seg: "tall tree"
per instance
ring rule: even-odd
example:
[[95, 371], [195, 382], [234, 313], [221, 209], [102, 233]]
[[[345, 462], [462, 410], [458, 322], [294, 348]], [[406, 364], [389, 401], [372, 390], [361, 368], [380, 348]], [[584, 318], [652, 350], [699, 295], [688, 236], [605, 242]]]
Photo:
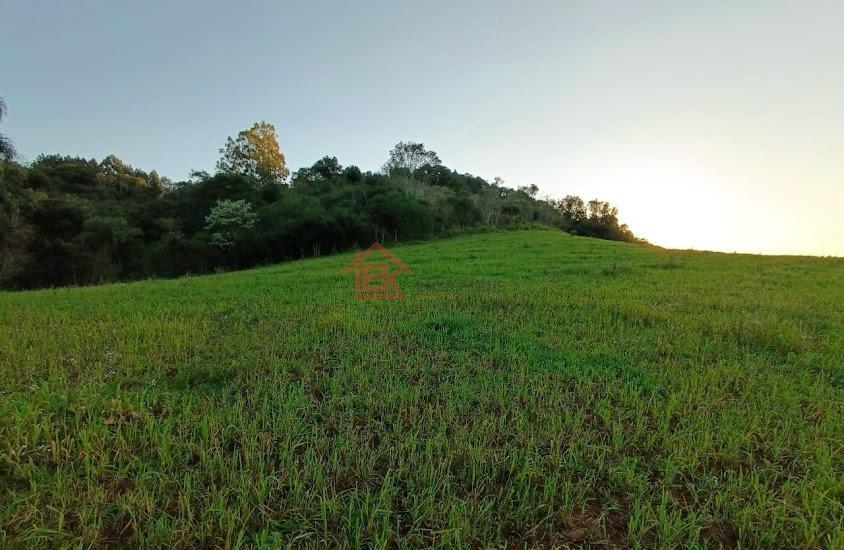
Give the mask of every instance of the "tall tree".
[[240, 174], [255, 178], [265, 185], [280, 184], [285, 183], [289, 175], [284, 156], [279, 147], [276, 130], [272, 124], [263, 121], [254, 124], [251, 128], [239, 132], [236, 138], [228, 137], [224, 147], [220, 149], [221, 157], [217, 165], [219, 171]]
[[574, 222], [581, 222], [587, 219], [587, 209], [583, 199], [575, 195], [567, 195], [562, 199], [554, 203], [554, 207], [566, 218]]
[[407, 142], [399, 142], [390, 152], [388, 160], [383, 167], [383, 171], [388, 175], [400, 170], [405, 170], [412, 175], [417, 170], [426, 166], [439, 166], [441, 161], [437, 154], [433, 151], [426, 150], [423, 143]]
[[[15, 157], [16, 153], [14, 146], [10, 139], [5, 135], [0, 132], [0, 159], [7, 160], [11, 160]], [[7, 107], [4, 99], [0, 97], [0, 122], [6, 115], [7, 111]]]

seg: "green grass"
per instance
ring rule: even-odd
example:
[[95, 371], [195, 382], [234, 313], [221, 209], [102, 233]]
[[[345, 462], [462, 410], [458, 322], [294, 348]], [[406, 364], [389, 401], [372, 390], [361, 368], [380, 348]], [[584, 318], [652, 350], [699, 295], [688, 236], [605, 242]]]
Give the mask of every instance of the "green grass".
[[539, 230], [491, 233], [390, 249], [415, 271], [399, 279], [407, 298], [399, 301], [356, 301], [351, 275], [338, 272], [353, 256], [346, 254], [215, 276], [20, 293], [0, 293], [0, 546], [344, 546], [551, 547], [572, 544], [643, 546], [844, 547], [844, 260], [666, 251]]

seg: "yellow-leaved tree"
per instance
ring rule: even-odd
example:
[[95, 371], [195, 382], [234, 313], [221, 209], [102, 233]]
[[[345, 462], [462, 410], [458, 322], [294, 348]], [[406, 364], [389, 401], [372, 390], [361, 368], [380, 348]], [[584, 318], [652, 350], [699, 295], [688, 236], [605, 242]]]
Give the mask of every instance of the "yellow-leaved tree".
[[254, 124], [251, 128], [239, 132], [236, 138], [228, 137], [224, 147], [220, 149], [221, 157], [217, 165], [218, 171], [241, 174], [255, 178], [265, 185], [285, 183], [289, 175], [284, 156], [279, 147], [275, 127], [271, 124], [263, 121]]

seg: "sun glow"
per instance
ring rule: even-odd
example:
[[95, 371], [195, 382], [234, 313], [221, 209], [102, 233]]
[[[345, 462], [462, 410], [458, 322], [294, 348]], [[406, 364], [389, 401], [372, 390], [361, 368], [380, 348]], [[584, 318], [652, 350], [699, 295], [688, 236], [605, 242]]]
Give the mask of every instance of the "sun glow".
[[[758, 174], [747, 174], [727, 165], [674, 153], [655, 155], [636, 151], [615, 155], [611, 160], [588, 157], [564, 173], [561, 180], [582, 182], [577, 190], [586, 197], [612, 197], [611, 202], [620, 209], [620, 222], [627, 223], [636, 235], [647, 239], [654, 244], [670, 248], [773, 254], [844, 255], [844, 235], [832, 216], [826, 221], [815, 219], [816, 224], [810, 228], [800, 220], [814, 216], [813, 206], [793, 196], [778, 193], [777, 180], [766, 180]], [[763, 180], [767, 188], [759, 188]]]

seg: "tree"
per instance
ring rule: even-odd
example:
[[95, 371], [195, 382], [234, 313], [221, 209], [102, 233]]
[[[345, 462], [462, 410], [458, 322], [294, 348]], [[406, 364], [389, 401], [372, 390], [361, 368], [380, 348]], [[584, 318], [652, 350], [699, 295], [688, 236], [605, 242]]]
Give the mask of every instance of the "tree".
[[294, 173], [292, 180], [292, 186], [295, 188], [310, 187], [319, 182], [325, 182], [337, 177], [343, 173], [343, 168], [338, 161], [336, 157], [330, 156], [324, 156], [313, 164], [310, 168], [303, 168]]
[[[144, 172], [136, 169], [126, 163], [116, 156], [112, 154], [104, 158], [99, 167], [101, 172], [98, 178], [102, 183], [124, 185], [128, 187], [146, 187], [151, 185], [150, 176]], [[159, 183], [156, 187], [160, 187], [160, 180]]]
[[229, 137], [220, 152], [222, 156], [218, 162], [217, 167], [219, 171], [223, 172], [240, 174], [257, 179], [264, 185], [282, 184], [286, 182], [289, 174], [284, 155], [279, 148], [276, 131], [273, 125], [263, 121], [254, 124], [251, 128], [241, 131], [235, 139]]
[[495, 188], [491, 188], [475, 195], [475, 201], [481, 213], [481, 217], [485, 225], [496, 225], [501, 217], [501, 200], [499, 192]]
[[25, 267], [29, 260], [28, 248], [35, 232], [27, 222], [27, 214], [30, 209], [30, 199], [20, 186], [20, 182], [26, 178], [26, 168], [14, 163], [10, 163], [6, 166], [0, 166], [0, 287], [11, 282]]
[[[9, 138], [0, 132], [0, 159], [9, 161], [14, 159], [16, 152], [13, 144]], [[7, 111], [7, 107], [3, 98], [0, 98], [0, 122], [5, 118]]]
[[256, 217], [250, 203], [244, 200], [233, 200], [224, 199], [218, 201], [206, 217], [205, 229], [211, 233], [210, 244], [223, 249], [229, 248], [249, 230], [255, 226]]
[[563, 217], [573, 222], [583, 222], [587, 217], [586, 205], [581, 197], [574, 195], [567, 195], [562, 199], [554, 203], [554, 207], [563, 215]]
[[342, 167], [335, 156], [324, 156], [313, 164], [310, 169], [310, 171], [314, 176], [325, 179], [328, 179], [339, 176], [342, 172]]
[[117, 216], [97, 216], [85, 220], [83, 227], [83, 238], [92, 240], [99, 244], [103, 244], [108, 246], [110, 252], [113, 252], [116, 246], [124, 244], [133, 238], [141, 235], [142, 233], [139, 229], [130, 225], [125, 218]]
[[611, 225], [617, 223], [617, 217], [618, 211], [616, 207], [611, 207], [609, 203], [597, 199], [593, 199], [587, 203], [588, 219], [595, 222]]
[[120, 270], [123, 258], [122, 247], [134, 239], [142, 235], [142, 231], [130, 225], [126, 219], [120, 216], [97, 216], [86, 219], [83, 225], [83, 230], [79, 237], [84, 242], [99, 249], [98, 260], [94, 262], [92, 276], [92, 280], [101, 280], [120, 275]]
[[390, 175], [397, 171], [407, 171], [411, 176], [417, 170], [425, 166], [437, 166], [441, 164], [441, 160], [435, 152], [426, 150], [422, 143], [408, 142], [399, 142], [390, 152], [388, 161], [384, 165], [383, 170], [386, 174]]
[[255, 232], [255, 240], [260, 242], [265, 249], [268, 258], [279, 259], [286, 257], [304, 256], [308, 251], [316, 256], [320, 255], [323, 243], [328, 246], [335, 236], [329, 213], [323, 206], [317, 197], [298, 192], [285, 193], [280, 200], [266, 206], [259, 211], [259, 220]]
[[429, 233], [432, 227], [432, 215], [420, 201], [396, 189], [392, 189], [386, 192], [377, 194], [368, 201], [367, 211], [373, 224], [373, 236], [378, 242], [383, 242], [387, 236], [391, 236], [397, 241], [400, 235], [404, 237], [412, 237]]
[[164, 188], [171, 186], [172, 182], [166, 177], [162, 178], [155, 169], [148, 173], [147, 181], [149, 186], [157, 189]]
[[363, 175], [359, 167], [352, 165], [344, 168], [342, 174], [347, 181], [353, 183], [358, 183], [363, 179]]
[[453, 214], [453, 220], [459, 227], [470, 226], [475, 224], [483, 215], [479, 208], [473, 202], [469, 195], [465, 194], [461, 194], [449, 197], [448, 202], [451, 207]]
[[534, 199], [538, 193], [539, 189], [537, 185], [533, 184], [529, 186], [521, 186], [516, 190], [527, 195]]

